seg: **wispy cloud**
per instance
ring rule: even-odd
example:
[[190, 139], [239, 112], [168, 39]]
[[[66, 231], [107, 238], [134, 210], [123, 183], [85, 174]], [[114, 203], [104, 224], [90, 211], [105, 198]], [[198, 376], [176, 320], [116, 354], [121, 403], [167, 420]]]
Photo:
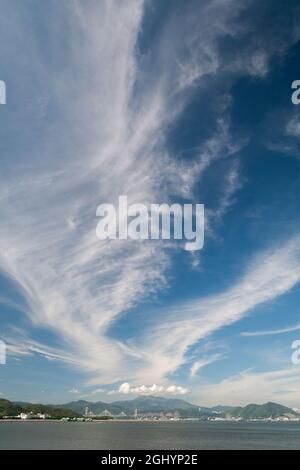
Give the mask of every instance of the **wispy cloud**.
[[253, 396], [257, 403], [264, 403], [269, 401], [280, 402], [293, 407], [299, 407], [299, 392], [300, 380], [299, 367], [295, 367], [266, 372], [257, 372], [254, 370], [249, 370], [243, 371], [236, 375], [232, 376], [213, 384], [202, 384], [197, 393], [198, 402], [208, 406], [220, 401], [224, 403], [243, 406], [253, 402]]
[[188, 360], [188, 352], [190, 347], [215, 332], [238, 321], [251, 312], [256, 306], [269, 302], [286, 293], [300, 281], [300, 261], [299, 236], [277, 249], [271, 250], [256, 256], [250, 263], [241, 279], [228, 289], [223, 292], [207, 298], [203, 298], [181, 304], [160, 312], [156, 317], [160, 322], [148, 330], [143, 340], [143, 355], [146, 363], [142, 373], [154, 380], [173, 372]]
[[270, 330], [252, 331], [243, 332], [242, 331], [241, 336], [248, 337], [265, 336], [282, 334], [300, 330], [300, 324], [299, 324], [292, 326], [283, 328]]
[[[43, 355], [49, 359], [60, 360], [89, 374], [91, 383], [118, 383], [130, 379], [130, 389], [141, 390], [140, 383], [159, 382], [186, 362], [189, 347], [219, 329], [239, 320], [258, 304], [271, 300], [286, 292], [299, 281], [300, 274], [298, 249], [295, 240], [274, 252], [259, 256], [247, 270], [242, 280], [222, 293], [153, 313], [153, 327], [124, 341], [113, 339], [109, 330], [124, 313], [168, 286], [168, 271], [175, 251], [161, 244], [120, 241], [99, 241], [95, 236], [97, 204], [117, 201], [119, 194], [127, 194], [129, 202], [154, 203], [181, 197], [193, 198], [195, 182], [202, 184], [205, 171], [218, 162], [228, 159], [228, 169], [221, 181], [224, 189], [217, 204], [208, 212], [210, 225], [222, 218], [234, 201], [234, 195], [240, 186], [237, 153], [243, 143], [231, 137], [230, 120], [225, 116], [229, 105], [216, 106], [214, 124], [211, 135], [202, 142], [192, 162], [170, 154], [166, 139], [171, 124], [175, 123], [190, 103], [196, 86], [205, 88], [213, 80], [228, 79], [227, 97], [233, 78], [247, 74], [263, 77], [267, 72], [270, 57], [277, 52], [275, 46], [269, 50], [252, 43], [233, 57], [221, 58], [218, 41], [226, 35], [232, 39], [251, 31], [246, 25], [242, 28], [234, 21], [248, 2], [228, 1], [205, 2], [197, 7], [198, 16], [189, 5], [185, 6], [187, 20], [183, 26], [176, 11], [162, 27], [150, 51], [140, 52], [138, 46], [146, 4], [141, 0], [122, 2], [110, 0], [101, 2], [73, 2], [51, 7], [54, 18], [68, 18], [68, 28], [55, 26], [49, 29], [50, 59], [41, 48], [39, 35], [33, 30], [29, 35], [22, 8], [14, 10], [6, 3], [10, 20], [8, 29], [3, 13], [0, 24], [4, 39], [0, 44], [10, 43], [11, 58], [23, 54], [16, 66], [15, 77], [20, 99], [26, 89], [34, 84], [30, 106], [24, 107], [15, 121], [16, 142], [13, 172], [7, 160], [1, 176], [0, 203], [1, 214], [0, 237], [0, 265], [3, 272], [18, 285], [26, 304], [24, 309], [31, 326], [52, 331], [59, 346], [49, 346], [23, 337], [18, 353]], [[23, 134], [24, 121], [37, 123], [39, 136]], [[201, 365], [200, 359], [192, 366], [194, 375]], [[12, 29], [18, 32], [15, 42], [10, 41]], [[63, 56], [61, 45], [66, 43], [66, 52]]]
[[[188, 97], [184, 97], [182, 81], [177, 96], [172, 87], [178, 65], [165, 55], [169, 46], [168, 27], [156, 49], [163, 52], [158, 58], [158, 73], [143, 88], [142, 97], [135, 96], [134, 88], [139, 79], [139, 67], [135, 50], [143, 14], [143, 1], [135, 0], [130, 7], [114, 2], [93, 3], [89, 8], [76, 1], [73, 13], [68, 10], [64, 14], [70, 14], [70, 46], [68, 67], [58, 66], [54, 75], [39, 55], [33, 36], [25, 46], [37, 51], [37, 62], [29, 65], [44, 82], [49, 98], [60, 117], [52, 139], [46, 128], [40, 138], [48, 145], [41, 165], [37, 165], [37, 155], [31, 155], [26, 167], [16, 165], [13, 177], [2, 179], [0, 202], [2, 214], [0, 263], [3, 271], [20, 286], [27, 303], [26, 313], [33, 325], [49, 329], [58, 335], [63, 350], [84, 370], [94, 373], [105, 382], [113, 381], [128, 374], [127, 360], [131, 357], [130, 349], [126, 349], [107, 335], [108, 329], [120, 314], [166, 285], [165, 272], [169, 265], [170, 257], [161, 245], [118, 241], [99, 242], [95, 235], [95, 209], [100, 202], [115, 202], [119, 194], [127, 194], [130, 202], [154, 202], [168, 199], [164, 183], [169, 177], [169, 169], [172, 165], [163, 143], [163, 131], [179, 113]], [[229, 138], [225, 127], [218, 139], [211, 140], [196, 164], [199, 176], [226, 146]], [[78, 147], [70, 145], [66, 152], [64, 148], [64, 134], [75, 128], [80, 135]], [[11, 12], [16, 28], [26, 36], [26, 26], [17, 12]], [[173, 175], [177, 171], [177, 182], [190, 172], [173, 166]], [[213, 48], [213, 38], [209, 38], [207, 48]], [[63, 31], [52, 31], [53, 37]], [[186, 87], [192, 82], [185, 77]], [[26, 69], [26, 64], [22, 63], [22, 74]], [[73, 77], [74, 72], [77, 77], [75, 84]]]
[[199, 370], [208, 365], [211, 364], [216, 361], [222, 359], [223, 356], [220, 354], [215, 354], [210, 357], [201, 359], [194, 362], [191, 367], [190, 370], [190, 377], [192, 378], [196, 376]]

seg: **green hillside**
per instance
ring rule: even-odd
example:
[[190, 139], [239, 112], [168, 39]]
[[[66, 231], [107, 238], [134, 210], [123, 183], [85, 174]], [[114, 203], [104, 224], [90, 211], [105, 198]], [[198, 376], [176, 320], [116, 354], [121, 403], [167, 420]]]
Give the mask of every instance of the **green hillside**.
[[18, 405], [14, 403], [4, 399], [0, 399], [0, 418], [4, 416], [15, 416], [22, 412], [22, 408]]
[[53, 418], [70, 417], [79, 417], [80, 414], [72, 410], [61, 407], [56, 407], [48, 405], [37, 404], [23, 403], [19, 402], [19, 403], [10, 402], [10, 400], [0, 399], [0, 418], [7, 416], [11, 417], [16, 416], [23, 412], [24, 413], [28, 413], [32, 412], [34, 414], [40, 413], [49, 415]]
[[238, 407], [231, 411], [230, 410], [230, 415], [234, 417], [240, 417], [244, 419], [248, 419], [271, 418], [276, 418], [287, 414], [294, 415], [298, 415], [293, 410], [285, 406], [275, 403], [269, 402], [261, 405], [255, 404], [250, 404], [244, 407]]
[[92, 414], [100, 416], [108, 412], [115, 416], [122, 414], [128, 416], [133, 416], [136, 409], [139, 414], [145, 414], [176, 413], [182, 418], [197, 418], [204, 419], [212, 417], [219, 413], [220, 416], [246, 419], [256, 419], [277, 418], [283, 416], [300, 416], [296, 412], [285, 406], [275, 403], [269, 402], [261, 405], [257, 404], [250, 404], [244, 407], [217, 406], [212, 408], [202, 407], [192, 404], [184, 400], [151, 396], [141, 396], [131, 400], [117, 401], [112, 403], [98, 402], [92, 402], [81, 400], [71, 402], [61, 405], [52, 405], [34, 404], [23, 402], [13, 402], [4, 399], [0, 399], [0, 418], [4, 416], [17, 416], [22, 412], [35, 414], [40, 413], [49, 415], [53, 418], [70, 417], [78, 417], [84, 415], [87, 408]]

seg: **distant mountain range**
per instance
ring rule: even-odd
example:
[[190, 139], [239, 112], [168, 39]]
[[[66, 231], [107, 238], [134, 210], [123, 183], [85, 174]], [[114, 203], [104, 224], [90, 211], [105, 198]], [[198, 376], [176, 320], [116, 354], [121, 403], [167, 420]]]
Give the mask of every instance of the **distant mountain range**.
[[269, 402], [262, 405], [250, 404], [244, 407], [238, 407], [230, 411], [230, 415], [234, 417], [239, 417], [243, 419], [270, 418], [268, 417], [276, 418], [282, 416], [300, 416], [300, 415], [293, 410], [285, 406], [275, 403]]
[[67, 417], [84, 415], [87, 411], [92, 414], [100, 416], [109, 413], [115, 416], [122, 415], [133, 416], [136, 409], [138, 414], [146, 414], [175, 413], [182, 418], [201, 418], [203, 419], [216, 416], [232, 418], [251, 419], [275, 418], [284, 416], [300, 418], [300, 414], [285, 406], [275, 403], [270, 402], [260, 405], [254, 404], [250, 404], [244, 407], [224, 406], [219, 405], [211, 408], [198, 406], [181, 399], [170, 399], [161, 397], [149, 396], [142, 396], [131, 400], [121, 401], [117, 401], [110, 403], [106, 403], [101, 401], [93, 402], [82, 400], [74, 401], [61, 405], [49, 405], [33, 404], [22, 402], [11, 402], [0, 398], [0, 416], [11, 416], [19, 414], [21, 412], [46, 413], [52, 416], [60, 417], [67, 416]]
[[201, 418], [217, 416], [240, 418], [244, 419], [275, 418], [282, 416], [300, 416], [293, 410], [279, 404], [269, 402], [261, 405], [251, 404], [244, 407], [224, 406], [219, 405], [211, 408], [198, 406], [190, 403], [181, 399], [169, 399], [161, 397], [149, 396], [142, 396], [131, 400], [123, 401], [117, 401], [112, 403], [98, 402], [92, 402], [81, 400], [64, 404], [62, 407], [76, 411], [77, 413], [84, 414], [86, 409], [97, 416], [106, 411], [114, 415], [124, 413], [128, 416], [133, 415], [136, 409], [139, 414], [172, 413], [176, 412], [183, 418]]
[[65, 408], [72, 409], [79, 413], [84, 414], [87, 407], [92, 414], [98, 415], [106, 411], [114, 415], [124, 413], [129, 416], [134, 414], [136, 409], [140, 413], [158, 413], [179, 412], [181, 417], [196, 417], [202, 415], [208, 415], [212, 414], [211, 409], [202, 407], [200, 412], [200, 407], [187, 402], [181, 399], [168, 399], [160, 397], [148, 396], [142, 396], [131, 400], [123, 401], [117, 401], [112, 403], [98, 402], [92, 402], [81, 400], [61, 405]]

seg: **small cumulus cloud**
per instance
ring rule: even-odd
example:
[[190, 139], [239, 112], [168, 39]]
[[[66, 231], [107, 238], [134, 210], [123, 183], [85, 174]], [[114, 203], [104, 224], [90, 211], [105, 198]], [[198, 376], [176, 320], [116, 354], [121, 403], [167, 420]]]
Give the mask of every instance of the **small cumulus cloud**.
[[89, 394], [94, 395], [95, 395], [99, 393], [104, 393], [105, 391], [105, 390], [101, 388], [98, 388], [94, 390]]
[[183, 387], [174, 385], [166, 386], [161, 385], [153, 384], [149, 386], [144, 385], [136, 386], [132, 386], [126, 382], [121, 384], [118, 390], [113, 390], [108, 393], [111, 394], [117, 393], [124, 394], [130, 394], [149, 395], [156, 393], [165, 394], [182, 395], [187, 394], [189, 390]]
[[94, 397], [95, 395], [102, 394], [108, 392], [105, 389], [101, 388], [96, 388], [96, 389], [85, 392], [81, 392], [80, 395], [83, 399], [84, 396], [85, 398]]
[[74, 394], [80, 394], [81, 393], [79, 389], [75, 388], [71, 388], [73, 389], [69, 390], [69, 393]]

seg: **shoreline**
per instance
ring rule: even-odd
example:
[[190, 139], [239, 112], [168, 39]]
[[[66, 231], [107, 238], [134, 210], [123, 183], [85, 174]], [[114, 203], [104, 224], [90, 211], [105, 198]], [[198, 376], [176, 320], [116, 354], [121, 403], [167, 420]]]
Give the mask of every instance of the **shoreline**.
[[86, 421], [68, 421], [60, 419], [30, 419], [26, 420], [16, 419], [0, 419], [0, 425], [6, 423], [48, 423], [52, 422], [57, 423], [63, 423], [67, 424], [74, 423], [78, 424], [82, 423], [86, 424], [97, 423], [125, 423], [132, 422], [141, 424], [142, 423], [183, 423], [215, 423], [219, 424], [222, 423], [231, 424], [258, 423], [277, 423], [284, 424], [299, 423], [300, 425], [300, 420], [292, 420], [288, 421], [284, 420], [270, 420], [266, 419], [248, 420], [190, 420], [186, 419], [173, 421], [171, 420], [161, 420], [149, 419], [145, 420], [125, 419], [98, 420]]

